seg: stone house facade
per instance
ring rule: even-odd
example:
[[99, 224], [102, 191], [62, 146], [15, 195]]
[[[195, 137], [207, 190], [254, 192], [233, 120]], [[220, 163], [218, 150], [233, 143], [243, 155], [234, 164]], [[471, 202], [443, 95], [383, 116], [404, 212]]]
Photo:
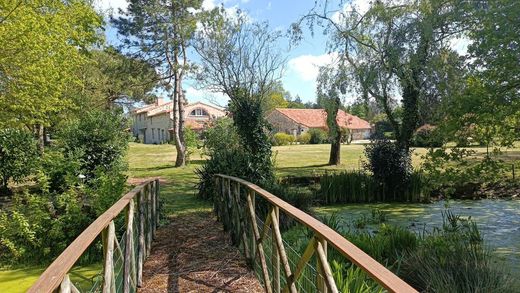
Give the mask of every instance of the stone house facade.
[[[159, 99], [153, 104], [149, 105], [133, 110], [130, 114], [132, 121], [132, 126], [131, 128], [133, 136], [145, 144], [160, 144], [173, 140], [173, 103]], [[210, 105], [200, 102], [185, 105], [184, 118], [186, 126], [196, 131], [200, 131], [204, 128], [205, 124], [212, 120], [226, 115], [224, 109], [216, 106]]]
[[[310, 129], [321, 129], [327, 131], [328, 129], [326, 120], [327, 116], [325, 109], [298, 109], [276, 108], [267, 115], [266, 120], [272, 125], [274, 132], [281, 132], [297, 136], [306, 132]], [[340, 126], [346, 128], [350, 129], [353, 140], [360, 140], [369, 138], [371, 134], [372, 130], [370, 123], [354, 115], [349, 114], [342, 110], [338, 111], [337, 121]]]

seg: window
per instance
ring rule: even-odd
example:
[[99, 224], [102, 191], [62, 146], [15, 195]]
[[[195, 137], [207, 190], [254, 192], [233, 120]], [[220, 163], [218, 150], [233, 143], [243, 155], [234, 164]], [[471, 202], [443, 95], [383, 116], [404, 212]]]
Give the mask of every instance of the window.
[[165, 139], [165, 132], [163, 128], [161, 131], [162, 132], [161, 137], [162, 135], [162, 141], [166, 140]]
[[195, 109], [189, 114], [192, 116], [208, 116], [207, 112], [203, 109], [199, 108]]
[[156, 129], [152, 128], [152, 139], [156, 138], [155, 137], [155, 130]]
[[141, 121], [141, 116], [143, 115], [139, 114], [138, 117], [139, 117], [139, 121]]

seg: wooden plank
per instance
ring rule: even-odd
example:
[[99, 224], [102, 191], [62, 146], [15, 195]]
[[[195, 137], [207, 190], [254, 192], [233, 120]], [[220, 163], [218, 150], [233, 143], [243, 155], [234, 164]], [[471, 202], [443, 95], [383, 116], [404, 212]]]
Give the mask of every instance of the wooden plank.
[[156, 200], [155, 202], [156, 196], [155, 198], [156, 188], [155, 181], [153, 181], [150, 183], [151, 189], [151, 217], [150, 221], [151, 227], [151, 232], [152, 239], [155, 239], [156, 231]]
[[132, 262], [134, 253], [133, 254], [134, 244], [133, 242], [134, 238], [133, 224], [134, 214], [134, 202], [132, 198], [129, 203], [127, 211], [125, 220], [126, 224], [126, 240], [124, 260], [123, 283], [123, 293], [129, 293], [131, 288], [130, 288], [132, 276], [131, 271]]
[[257, 242], [263, 242], [263, 241], [267, 236], [269, 229], [270, 226], [272, 222], [271, 214], [273, 211], [273, 207], [270, 207], [269, 212], [268, 212], [265, 220], [264, 223], [261, 234], [259, 239], [257, 239]]
[[104, 273], [103, 284], [102, 289], [103, 287], [103, 292], [111, 292], [115, 291], [113, 284], [114, 271], [113, 262], [114, 247], [115, 237], [115, 228], [114, 223], [115, 222], [111, 221], [107, 229], [107, 235], [103, 242], [104, 247], [106, 246], [104, 257], [104, 269], [103, 267]]
[[145, 227], [146, 235], [146, 251], [145, 258], [146, 258], [150, 255], [151, 251], [152, 241], [152, 225], [151, 221], [152, 217], [151, 210], [152, 212], [152, 205], [151, 201], [152, 197], [152, 187], [150, 182], [147, 186], [146, 199], [146, 218], [145, 222], [146, 228]]
[[[327, 288], [325, 277], [325, 273], [323, 269], [323, 265], [320, 261], [322, 260], [318, 257], [316, 260], [316, 270], [317, 268], [316, 282], [317, 288], [319, 292], [327, 293], [327, 292], [328, 286]], [[323, 239], [318, 239], [316, 243], [316, 248], [319, 243], [322, 247], [325, 247], [326, 247], [326, 241]], [[326, 260], [327, 258], [327, 252], [326, 248], [325, 249], [325, 254], [324, 252], [325, 258]]]
[[[274, 241], [272, 241], [272, 249], [271, 262], [272, 266], [273, 282], [273, 290], [275, 293], [279, 293], [281, 288], [280, 287], [280, 256], [276, 247], [276, 245]], [[277, 220], [279, 223], [279, 208], [275, 206], [272, 207], [272, 211], [274, 214], [274, 216]], [[273, 240], [275, 239], [275, 235], [273, 230], [271, 236]]]
[[69, 278], [68, 273], [63, 279], [63, 280], [60, 285], [60, 289], [59, 292], [62, 293], [71, 293], [71, 282]]
[[145, 207], [144, 198], [144, 189], [139, 195], [138, 207], [139, 211], [139, 238], [138, 247], [137, 270], [137, 286], [140, 287], [142, 286], [142, 279], [144, 262], [145, 256], [144, 257], [146, 247], [145, 236], [145, 220], [144, 211]]
[[325, 248], [322, 243], [322, 241], [318, 241], [316, 249], [319, 261], [319, 264], [321, 268], [321, 270], [324, 274], [325, 282], [326, 285], [328, 290], [332, 293], [338, 293], [338, 290], [334, 281], [331, 269], [329, 265], [325, 250]]
[[262, 243], [257, 241], [260, 239], [260, 235], [257, 224], [256, 219], [256, 215], [251, 197], [249, 195], [247, 198], [248, 207], [250, 216], [255, 239], [255, 243], [257, 244], [257, 249], [261, 264], [266, 292], [272, 293], [271, 283], [267, 266], [264, 252]]
[[297, 293], [297, 291], [292, 273], [290, 267], [288, 259], [283, 243], [281, 233], [280, 233], [278, 221], [273, 213], [271, 213], [272, 224], [272, 228], [275, 236], [274, 240], [276, 241], [277, 249], [280, 256], [284, 271], [288, 288], [291, 293]]
[[161, 206], [160, 199], [160, 180], [158, 179], [156, 179], [156, 217], [156, 226], [159, 227], [160, 221]]
[[84, 252], [96, 239], [109, 223], [111, 221], [125, 209], [130, 199], [134, 198], [148, 181], [136, 187], [126, 194], [118, 201], [99, 217], [76, 238], [53, 262], [38, 279], [28, 291], [29, 293], [44, 292], [51, 292], [58, 288], [63, 279], [68, 272], [74, 265]]
[[[314, 236], [313, 238], [311, 238], [302, 256], [297, 264], [293, 274], [293, 280], [296, 284], [305, 266], [308, 262], [314, 253], [315, 252], [316, 240]], [[284, 288], [283, 292], [288, 292], [288, 287], [287, 284]]]
[[373, 279], [390, 292], [417, 292], [416, 290], [356, 246], [335, 231], [318, 220], [252, 183], [235, 177], [219, 174], [217, 176], [238, 182], [243, 186], [248, 188], [253, 192], [261, 196], [273, 205], [277, 206], [286, 214], [312, 230], [319, 236], [324, 239], [333, 247], [357, 266], [367, 273]]

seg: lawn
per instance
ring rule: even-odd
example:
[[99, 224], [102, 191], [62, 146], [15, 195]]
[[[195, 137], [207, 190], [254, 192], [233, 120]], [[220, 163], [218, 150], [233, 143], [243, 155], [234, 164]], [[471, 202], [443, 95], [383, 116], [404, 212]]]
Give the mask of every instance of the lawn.
[[[210, 202], [199, 200], [196, 196], [197, 177], [194, 171], [201, 166], [203, 159], [197, 151], [191, 156], [191, 162], [188, 166], [180, 168], [174, 168], [175, 154], [175, 148], [171, 145], [148, 145], [131, 143], [128, 154], [128, 177], [133, 178], [161, 177], [161, 197], [164, 215], [168, 218], [180, 214], [211, 210]], [[360, 145], [343, 145], [341, 151], [342, 165], [336, 166], [327, 166], [330, 145], [293, 145], [289, 146], [279, 146], [273, 148], [278, 176], [305, 176], [330, 170], [359, 169], [362, 165], [364, 147]], [[43, 271], [44, 267], [31, 267], [0, 271], [0, 292], [25, 292]], [[100, 271], [99, 266], [78, 267], [71, 274], [72, 279], [84, 282]], [[507, 152], [501, 157], [516, 163], [520, 171], [520, 151], [518, 147]], [[417, 167], [420, 163], [420, 156], [426, 153], [426, 149], [420, 148], [414, 151], [413, 163]], [[485, 148], [474, 148], [478, 153], [485, 154]]]

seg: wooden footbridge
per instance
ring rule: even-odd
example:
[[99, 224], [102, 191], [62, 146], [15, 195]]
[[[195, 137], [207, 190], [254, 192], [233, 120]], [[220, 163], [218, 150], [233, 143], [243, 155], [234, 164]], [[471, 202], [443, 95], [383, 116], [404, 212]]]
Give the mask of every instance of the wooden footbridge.
[[[389, 292], [416, 292], [416, 290], [339, 234], [321, 222], [270, 193], [253, 184], [238, 178], [222, 175], [215, 175], [215, 182], [218, 190], [214, 197], [214, 212], [235, 245], [257, 276], [266, 292], [339, 292], [331, 266], [332, 259], [345, 258], [365, 272], [368, 276]], [[158, 178], [140, 184], [124, 196], [81, 233], [45, 271], [28, 292], [81, 292], [69, 276], [69, 272], [87, 250], [96, 243], [100, 236], [103, 247], [103, 271], [94, 286], [86, 292], [137, 292], [143, 284], [143, 272], [146, 259], [151, 253], [159, 222], [160, 186]], [[304, 227], [310, 235], [304, 244], [305, 249], [296, 249], [286, 242], [280, 228], [280, 220], [283, 216], [284, 221], [292, 221]], [[177, 231], [168, 231], [171, 237], [176, 237]], [[253, 292], [254, 288], [246, 288], [241, 292]], [[152, 293], [155, 288], [149, 288]]]

